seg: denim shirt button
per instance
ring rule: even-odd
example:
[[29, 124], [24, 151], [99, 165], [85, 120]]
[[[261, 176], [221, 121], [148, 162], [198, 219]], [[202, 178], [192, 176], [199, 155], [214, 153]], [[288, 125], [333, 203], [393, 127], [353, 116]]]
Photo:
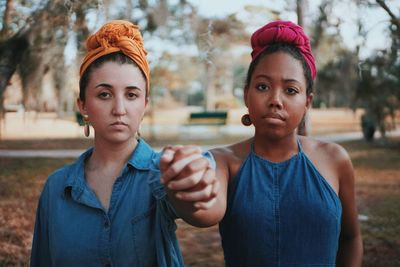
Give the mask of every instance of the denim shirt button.
[[[109, 222], [106, 220], [105, 219], [104, 226], [106, 228], [110, 227], [109, 226]], [[105, 265], [108, 266], [110, 265]]]

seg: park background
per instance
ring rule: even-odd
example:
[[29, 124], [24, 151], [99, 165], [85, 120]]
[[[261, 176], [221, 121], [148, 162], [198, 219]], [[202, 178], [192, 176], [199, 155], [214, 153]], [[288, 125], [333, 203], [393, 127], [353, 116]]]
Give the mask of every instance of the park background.
[[[250, 33], [273, 19], [291, 20], [302, 25], [310, 37], [318, 68], [313, 108], [310, 112], [307, 133], [313, 137], [338, 142], [348, 150], [354, 164], [356, 175], [356, 191], [365, 248], [364, 266], [400, 266], [400, 141], [398, 132], [400, 88], [400, 2], [396, 0], [321, 0], [317, 1], [297, 0], [266, 1], [122, 0], [118, 1], [80, 0], [0, 0], [0, 266], [24, 266], [28, 264], [36, 205], [43, 184], [50, 173], [68, 163], [93, 143], [92, 137], [84, 139], [82, 127], [78, 124], [75, 103], [78, 93], [78, 69], [84, 53], [84, 39], [109, 19], [127, 19], [140, 25], [148, 54], [151, 70], [151, 100], [141, 130], [142, 135], [153, 147], [160, 148], [167, 144], [199, 144], [206, 148], [230, 143], [252, 136], [253, 128], [240, 125], [240, 118], [246, 111], [243, 102], [243, 84], [250, 59]], [[178, 233], [187, 266], [224, 266], [217, 227], [197, 229], [179, 221]], [[224, 111], [228, 116], [222, 125], [188, 125], [190, 114], [197, 113], [210, 114]]]

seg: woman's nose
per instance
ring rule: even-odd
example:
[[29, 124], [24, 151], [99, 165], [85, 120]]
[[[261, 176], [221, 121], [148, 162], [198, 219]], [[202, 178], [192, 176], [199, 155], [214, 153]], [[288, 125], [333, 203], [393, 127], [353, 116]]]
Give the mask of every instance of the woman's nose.
[[272, 108], [276, 108], [281, 109], [283, 108], [282, 98], [280, 90], [271, 90], [271, 94], [268, 101], [268, 106]]
[[114, 102], [113, 111], [112, 111], [114, 115], [119, 116], [124, 115], [126, 114], [126, 110], [124, 100], [122, 97], [116, 97], [114, 100]]

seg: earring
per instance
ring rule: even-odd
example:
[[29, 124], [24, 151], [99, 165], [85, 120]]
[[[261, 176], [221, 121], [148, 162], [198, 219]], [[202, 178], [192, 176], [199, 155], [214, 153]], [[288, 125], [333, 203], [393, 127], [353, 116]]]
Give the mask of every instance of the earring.
[[250, 126], [252, 124], [251, 119], [249, 115], [250, 114], [244, 114], [241, 119], [241, 123], [246, 126]]
[[84, 123], [85, 121], [84, 130], [84, 135], [87, 137], [89, 137], [90, 133], [90, 126], [89, 119], [88, 115], [83, 115]]

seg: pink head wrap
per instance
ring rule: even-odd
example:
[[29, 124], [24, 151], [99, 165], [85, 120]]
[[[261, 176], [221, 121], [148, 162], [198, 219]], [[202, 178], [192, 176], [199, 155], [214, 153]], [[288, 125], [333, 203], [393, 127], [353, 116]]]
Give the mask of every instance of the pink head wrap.
[[315, 60], [311, 50], [311, 47], [309, 39], [300, 26], [289, 21], [275, 21], [265, 25], [253, 33], [251, 39], [251, 45], [253, 50], [251, 54], [253, 60], [255, 60], [260, 53], [263, 51], [270, 45], [277, 43], [283, 43], [292, 45], [298, 48], [308, 65], [311, 71], [312, 80], [316, 75], [316, 69]]

